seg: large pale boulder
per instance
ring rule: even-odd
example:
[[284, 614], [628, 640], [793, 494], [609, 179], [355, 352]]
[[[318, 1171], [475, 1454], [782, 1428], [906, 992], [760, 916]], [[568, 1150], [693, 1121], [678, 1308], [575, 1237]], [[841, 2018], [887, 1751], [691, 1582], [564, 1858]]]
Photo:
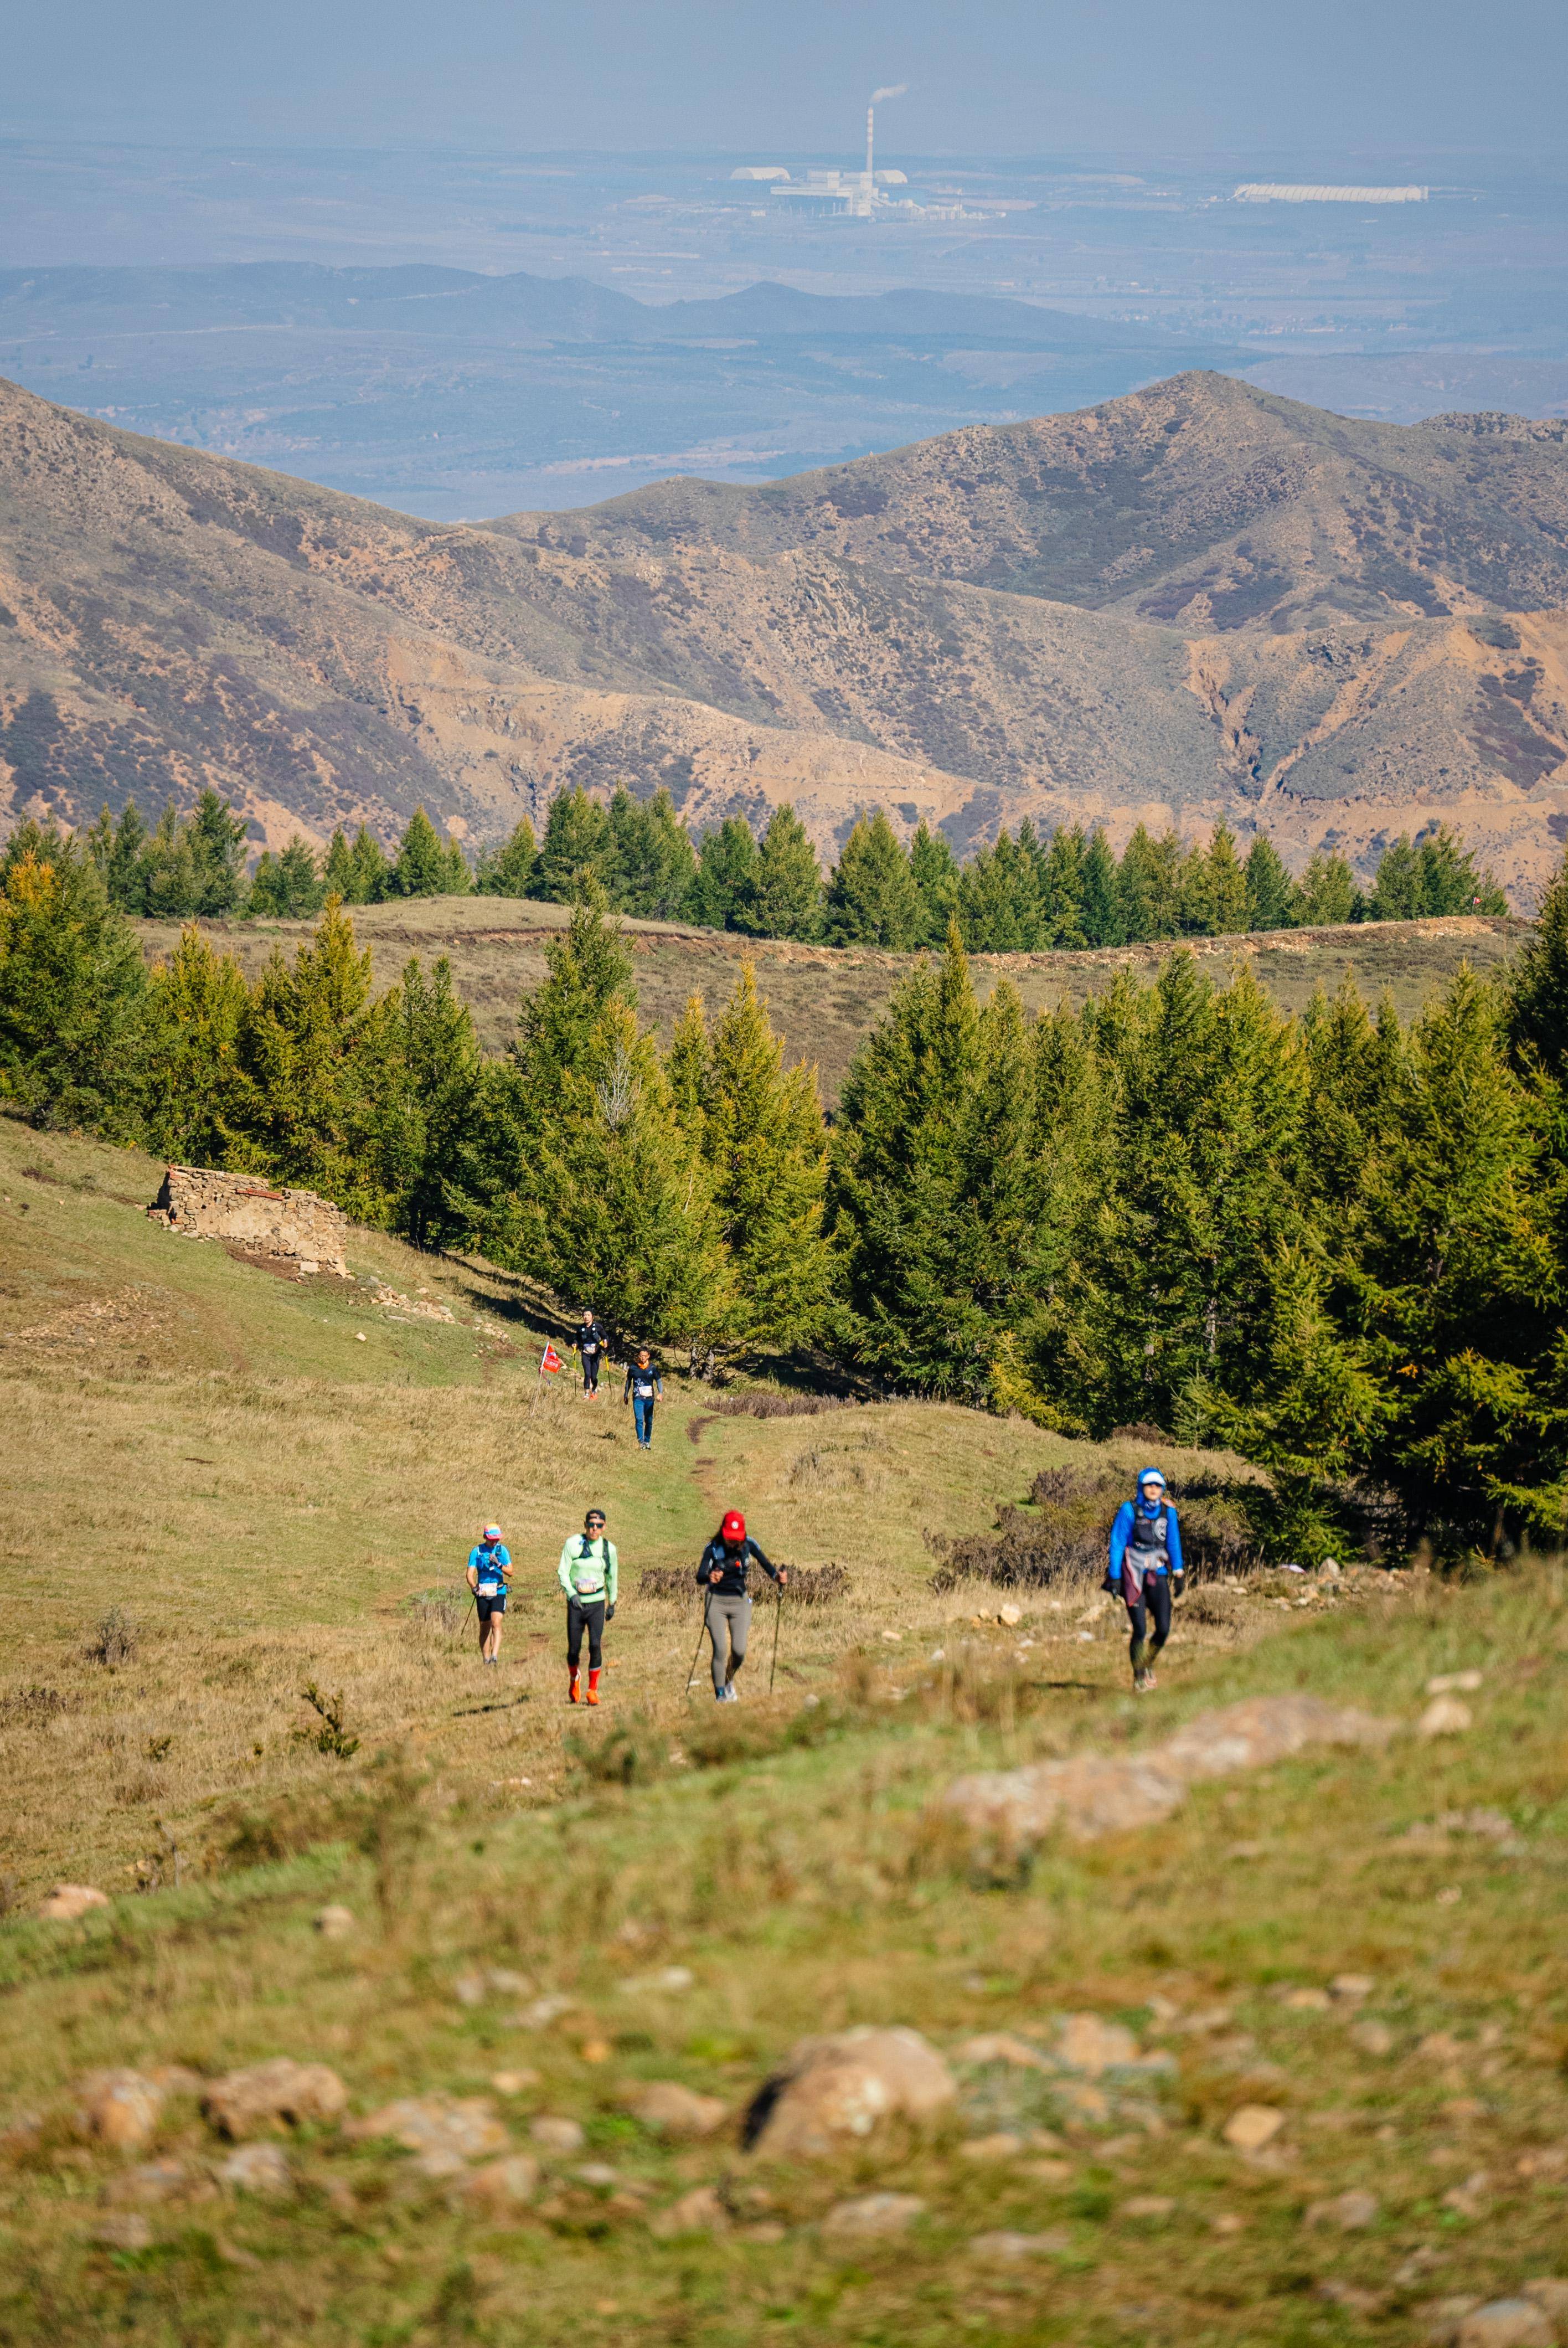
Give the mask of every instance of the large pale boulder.
[[491, 2102], [486, 2097], [456, 2098], [436, 2091], [421, 2097], [398, 2099], [372, 2114], [350, 2123], [343, 2132], [350, 2142], [388, 2137], [415, 2155], [421, 2173], [435, 2177], [459, 2174], [470, 2161], [507, 2151], [508, 2136]]
[[954, 2102], [958, 2087], [946, 2062], [917, 2032], [906, 2028], [861, 2026], [831, 2035], [804, 2039], [763, 2085], [747, 2113], [743, 2138], [749, 2148], [765, 2156], [822, 2157], [865, 2139], [886, 2122], [901, 2118], [917, 2124], [932, 2120]]
[[336, 2119], [347, 2104], [347, 2092], [341, 2079], [325, 2065], [299, 2063], [288, 2057], [279, 2057], [228, 2074], [208, 2085], [201, 2105], [207, 2118], [223, 2134], [235, 2141], [256, 2136], [282, 2123], [292, 2125]]
[[41, 1902], [37, 1912], [41, 1920], [58, 1921], [77, 1921], [93, 1910], [109, 1907], [108, 1896], [93, 1887], [59, 1882]]
[[714, 2132], [727, 2117], [727, 2107], [722, 2099], [696, 2093], [677, 2081], [653, 2081], [629, 2089], [622, 2099], [624, 2107], [650, 2131], [674, 2137], [702, 2137]]
[[1059, 1823], [1075, 1839], [1086, 1840], [1162, 1819], [1182, 1806], [1190, 1784], [1270, 1765], [1314, 1746], [1378, 1746], [1393, 1734], [1395, 1723], [1296, 1693], [1248, 1699], [1194, 1719], [1164, 1742], [1140, 1755], [1086, 1755], [1002, 1772], [978, 1773], [954, 1782], [942, 1802], [969, 1827], [1019, 1847], [1037, 1841]]

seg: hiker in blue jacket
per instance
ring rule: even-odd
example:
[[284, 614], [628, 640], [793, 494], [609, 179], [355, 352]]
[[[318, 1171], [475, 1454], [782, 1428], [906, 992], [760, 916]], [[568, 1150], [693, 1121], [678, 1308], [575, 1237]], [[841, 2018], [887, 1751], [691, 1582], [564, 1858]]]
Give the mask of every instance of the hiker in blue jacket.
[[[1139, 1474], [1135, 1498], [1121, 1504], [1110, 1531], [1107, 1586], [1127, 1604], [1131, 1624], [1130, 1653], [1135, 1691], [1144, 1693], [1156, 1686], [1155, 1674], [1148, 1664], [1148, 1655], [1160, 1653], [1170, 1635], [1173, 1598], [1180, 1596], [1185, 1581], [1177, 1513], [1166, 1496], [1165, 1478], [1157, 1468], [1148, 1468]], [[1153, 1641], [1148, 1638], [1151, 1613], [1154, 1627]]]

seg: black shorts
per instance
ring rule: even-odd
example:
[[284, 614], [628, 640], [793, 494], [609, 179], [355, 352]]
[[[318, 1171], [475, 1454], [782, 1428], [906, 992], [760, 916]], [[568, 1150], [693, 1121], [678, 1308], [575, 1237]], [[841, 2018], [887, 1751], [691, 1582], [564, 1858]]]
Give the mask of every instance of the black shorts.
[[478, 1621], [482, 1624], [487, 1622], [492, 1614], [504, 1615], [506, 1609], [507, 1592], [502, 1589], [495, 1596], [489, 1597], [477, 1591], [474, 1596]]

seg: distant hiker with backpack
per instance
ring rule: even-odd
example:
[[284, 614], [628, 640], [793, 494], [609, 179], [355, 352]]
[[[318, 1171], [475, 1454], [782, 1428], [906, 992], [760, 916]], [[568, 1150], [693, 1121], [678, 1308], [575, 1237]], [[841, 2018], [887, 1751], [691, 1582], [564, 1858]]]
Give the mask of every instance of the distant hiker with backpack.
[[579, 1351], [582, 1369], [584, 1395], [597, 1399], [600, 1363], [609, 1349], [607, 1340], [590, 1307], [583, 1307], [581, 1324], [574, 1333], [571, 1341], [572, 1346]]
[[480, 1659], [485, 1665], [497, 1664], [499, 1641], [507, 1598], [507, 1588], [514, 1569], [498, 1526], [487, 1524], [477, 1543], [471, 1549], [466, 1569], [466, 1580], [473, 1593], [478, 1629]]
[[733, 1680], [744, 1663], [753, 1607], [748, 1584], [749, 1566], [754, 1561], [782, 1591], [787, 1581], [787, 1568], [774, 1566], [746, 1531], [745, 1519], [739, 1511], [730, 1511], [723, 1517], [717, 1535], [705, 1546], [695, 1579], [705, 1591], [705, 1623], [712, 1644], [712, 1677], [716, 1702], [734, 1702], [739, 1697]]
[[589, 1641], [589, 1670], [586, 1703], [599, 1705], [604, 1626], [614, 1616], [618, 1592], [619, 1560], [616, 1546], [605, 1537], [603, 1510], [592, 1508], [586, 1513], [583, 1534], [568, 1538], [561, 1551], [558, 1576], [567, 1598], [569, 1699], [573, 1704], [582, 1702], [580, 1655], [585, 1631]]
[[628, 1367], [623, 1394], [623, 1402], [630, 1402], [632, 1407], [637, 1441], [641, 1450], [649, 1450], [651, 1447], [655, 1402], [662, 1396], [661, 1376], [652, 1366], [649, 1348], [639, 1348], [634, 1364]]
[[[1130, 1653], [1135, 1691], [1144, 1694], [1157, 1684], [1148, 1658], [1161, 1653], [1170, 1635], [1173, 1599], [1181, 1595], [1185, 1581], [1176, 1509], [1168, 1499], [1164, 1477], [1156, 1468], [1140, 1472], [1134, 1498], [1121, 1504], [1110, 1531], [1107, 1585], [1128, 1607], [1131, 1627]], [[1149, 1616], [1153, 1620], [1153, 1638], [1149, 1640]]]

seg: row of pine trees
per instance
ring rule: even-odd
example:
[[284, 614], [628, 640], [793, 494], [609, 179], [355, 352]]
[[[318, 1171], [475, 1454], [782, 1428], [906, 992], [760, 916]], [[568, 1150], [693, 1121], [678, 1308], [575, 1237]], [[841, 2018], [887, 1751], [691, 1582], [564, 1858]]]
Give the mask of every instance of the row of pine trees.
[[1410, 1529], [1482, 1548], [1564, 1529], [1568, 1484], [1568, 881], [1560, 878], [1509, 984], [1494, 988], [1465, 971], [1408, 1031], [1348, 987], [1293, 1019], [1245, 971], [1220, 986], [1179, 951], [1148, 985], [1125, 973], [1085, 1009], [1029, 1016], [1005, 979], [979, 1001], [957, 919], [938, 955], [916, 962], [856, 1059], [830, 1130], [810, 1071], [787, 1067], [748, 964], [722, 1006], [692, 1000], [665, 1051], [640, 1022], [630, 955], [590, 878], [504, 1054], [484, 1058], [446, 965], [411, 962], [384, 994], [337, 899], [291, 958], [278, 952], [253, 983], [194, 928], [150, 974], [87, 848], [52, 835], [15, 839], [0, 862], [0, 1090], [35, 1121], [89, 1127], [183, 1161], [231, 1167], [315, 1189], [420, 1244], [476, 1248], [572, 1305], [589, 1302], [619, 1333], [714, 1359], [823, 1354], [896, 1392], [948, 1397], [1093, 1436], [1141, 1421], [1190, 1441], [1227, 1442], [1273, 1470], [1256, 1503], [1281, 1553], [1316, 1554], [1348, 1539], [1348, 1511], [1379, 1494]]
[[1149, 940], [1508, 910], [1503, 893], [1447, 830], [1391, 844], [1364, 893], [1345, 857], [1317, 853], [1296, 880], [1266, 836], [1255, 837], [1245, 860], [1225, 825], [1202, 848], [1138, 828], [1119, 860], [1101, 830], [1065, 826], [1043, 839], [1027, 820], [960, 864], [945, 838], [921, 823], [907, 848], [881, 809], [856, 820], [827, 874], [792, 807], [776, 809], [759, 839], [744, 819], [732, 817], [694, 842], [663, 788], [641, 801], [622, 785], [604, 804], [575, 786], [553, 800], [541, 841], [525, 818], [500, 849], [484, 850], [472, 872], [459, 843], [440, 836], [421, 807], [391, 858], [364, 825], [352, 840], [339, 829], [322, 860], [301, 837], [244, 875], [243, 825], [210, 788], [184, 820], [169, 809], [150, 833], [132, 801], [116, 825], [106, 810], [87, 839], [112, 902], [129, 914], [156, 917], [312, 918], [333, 895], [350, 905], [473, 892], [570, 904], [591, 880], [614, 911], [636, 917], [675, 920], [764, 937], [908, 951], [941, 945], [953, 921], [970, 953], [1091, 948]]

